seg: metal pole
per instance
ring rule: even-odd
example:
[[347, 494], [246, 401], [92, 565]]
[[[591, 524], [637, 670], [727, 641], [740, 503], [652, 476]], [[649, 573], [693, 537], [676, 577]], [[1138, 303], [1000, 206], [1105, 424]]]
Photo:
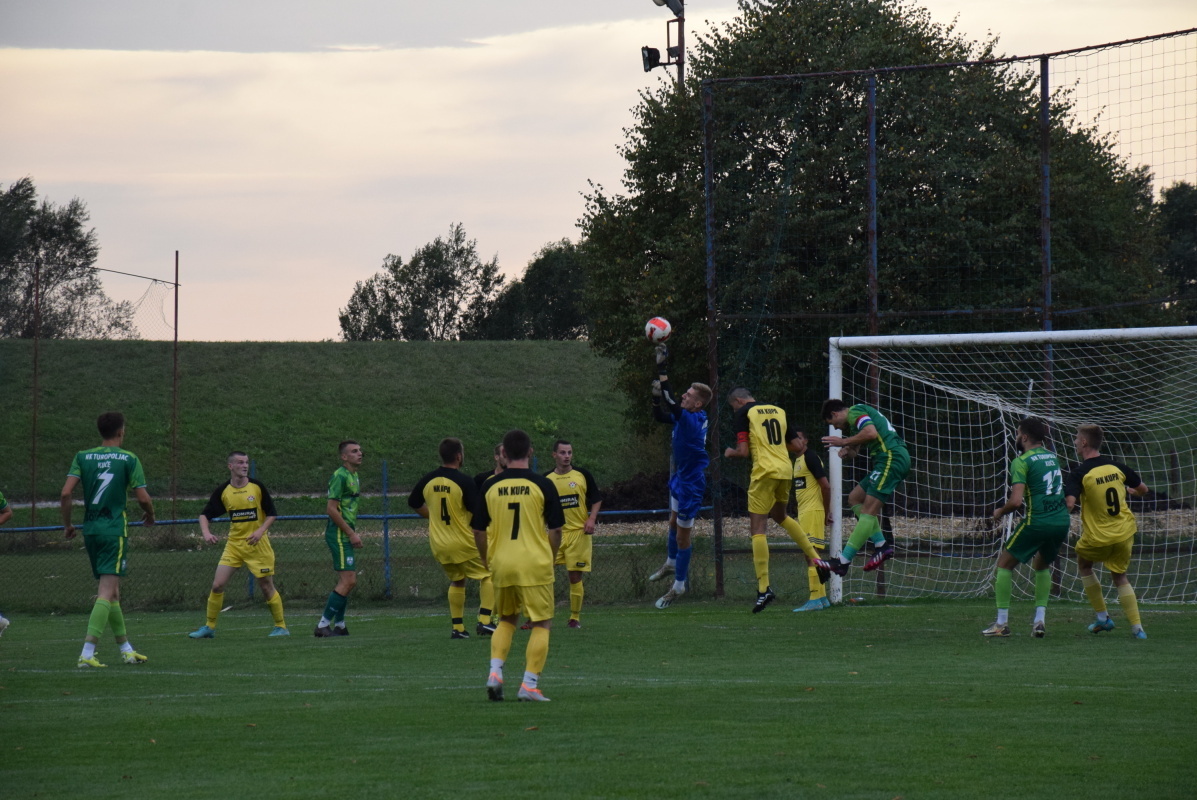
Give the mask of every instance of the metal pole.
[[679, 94], [684, 92], [684, 69], [685, 55], [684, 32], [685, 23], [684, 14], [684, 0], [682, 0], [682, 12], [677, 16], [678, 24], [678, 47], [677, 70], [677, 86]]
[[[828, 476], [831, 492], [832, 529], [829, 544], [829, 552], [832, 557], [837, 557], [842, 550], [843, 532], [843, 464], [838, 455], [829, 452], [827, 460]], [[828, 398], [842, 398], [843, 372], [842, 352], [836, 340], [830, 339], [829, 346]], [[833, 574], [828, 584], [828, 599], [833, 605], [842, 601], [842, 578]], [[829, 424], [828, 435], [838, 436], [842, 434]]]
[[1050, 202], [1050, 107], [1049, 58], [1043, 55], [1040, 59], [1040, 107], [1039, 111], [1040, 137], [1040, 228], [1041, 250], [1042, 309], [1041, 314], [1043, 331], [1052, 331], [1051, 211]]
[[177, 507], [178, 495], [177, 477], [178, 473], [179, 379], [179, 251], [175, 250], [173, 351], [172, 358], [172, 404], [171, 419], [172, 441], [171, 472], [171, 499], [172, 519], [178, 519]]
[[713, 530], [712, 543], [715, 572], [715, 597], [724, 597], [724, 558], [721, 491], [722, 483], [720, 440], [720, 395], [718, 353], [718, 308], [716, 290], [717, 278], [714, 249], [714, 127], [713, 88], [705, 82], [703, 88], [704, 184], [705, 246], [706, 256], [708, 370], [711, 389], [714, 394], [710, 407], [709, 440]]
[[33, 359], [32, 392], [31, 449], [31, 526], [37, 526], [37, 432], [40, 392], [39, 372], [40, 368], [40, 270], [43, 262], [40, 257], [34, 260], [33, 287], [34, 312], [33, 323]]
[[[868, 323], [869, 335], [879, 335], [877, 215], [877, 152], [876, 129], [876, 75], [869, 75], [867, 85], [866, 115], [867, 135], [867, 271]], [[868, 380], [868, 401], [875, 405], [879, 403], [879, 378], [878, 355], [875, 350], [870, 361]]]
[[384, 595], [385, 599], [391, 599], [393, 595], [392, 568], [389, 535], [389, 487], [388, 464], [385, 458], [382, 462], [382, 505], [383, 527], [384, 575]]

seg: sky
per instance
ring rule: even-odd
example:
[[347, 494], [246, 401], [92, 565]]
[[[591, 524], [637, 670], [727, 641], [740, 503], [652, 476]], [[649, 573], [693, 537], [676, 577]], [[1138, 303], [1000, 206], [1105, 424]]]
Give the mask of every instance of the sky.
[[[106, 0], [0, 0], [0, 183], [32, 176], [43, 199], [62, 205], [77, 196], [86, 202], [100, 243], [100, 268], [171, 280], [179, 250], [181, 340], [317, 340], [338, 338], [338, 310], [346, 305], [355, 282], [373, 276], [389, 253], [404, 257], [461, 222], [484, 260], [496, 255], [505, 274], [517, 278], [541, 246], [567, 237], [575, 241], [590, 182], [618, 191], [623, 167], [617, 152], [640, 91], [672, 79], [673, 71], [642, 72], [640, 46], [664, 48], [669, 12], [648, 0], [453, 0], [449, 3], [406, 0]], [[998, 36], [1007, 55], [1038, 54], [1197, 26], [1191, 0], [923, 0], [935, 22], [952, 23], [970, 40]], [[687, 35], [733, 18], [737, 3], [724, 0], [689, 0]], [[136, 318], [145, 338], [170, 338], [156, 294]], [[138, 300], [148, 282], [104, 274], [105, 289], [116, 300]]]

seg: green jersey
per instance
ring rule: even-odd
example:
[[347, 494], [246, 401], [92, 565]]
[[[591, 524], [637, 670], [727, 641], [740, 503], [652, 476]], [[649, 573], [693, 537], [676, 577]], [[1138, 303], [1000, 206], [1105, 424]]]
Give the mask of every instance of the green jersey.
[[8, 503], [4, 496], [2, 492], [0, 492], [0, 511], [2, 511], [8, 507]]
[[878, 433], [878, 438], [871, 440], [866, 446], [871, 457], [894, 451], [906, 451], [905, 444], [892, 425], [881, 413], [871, 406], [860, 404], [850, 406], [847, 412], [847, 423], [850, 429], [845, 436], [852, 436], [862, 431], [865, 427], [872, 425]]
[[1025, 510], [1024, 520], [1031, 524], [1068, 524], [1069, 514], [1065, 503], [1064, 480], [1056, 455], [1042, 447], [1037, 447], [1024, 452], [1012, 460], [1010, 468], [1010, 485], [1024, 484], [1026, 488], [1024, 496]]
[[[346, 523], [356, 531], [356, 523], [360, 490], [360, 478], [358, 474], [350, 471], [342, 466], [336, 470], [330, 480], [327, 495], [328, 499], [337, 500], [339, 505], [339, 510]], [[330, 533], [339, 529], [330, 517], [325, 533]]]
[[103, 446], [78, 452], [67, 475], [79, 478], [83, 488], [85, 511], [83, 535], [109, 535], [128, 536], [126, 507], [128, 491], [146, 487], [146, 481], [140, 461], [136, 455], [118, 447]]

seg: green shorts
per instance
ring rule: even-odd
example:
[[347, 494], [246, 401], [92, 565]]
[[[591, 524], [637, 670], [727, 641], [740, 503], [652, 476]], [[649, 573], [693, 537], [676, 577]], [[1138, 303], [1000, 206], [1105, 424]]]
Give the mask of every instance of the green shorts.
[[882, 454], [872, 456], [871, 471], [859, 484], [868, 496], [872, 496], [885, 503], [889, 501], [897, 487], [907, 476], [910, 470], [910, 455], [905, 449], [895, 449]]
[[331, 553], [334, 571], [351, 571], [355, 569], [355, 551], [347, 536], [338, 528], [333, 527], [332, 530], [326, 530], [326, 543]]
[[1030, 563], [1036, 554], [1041, 555], [1044, 562], [1049, 564], [1057, 558], [1060, 549], [1066, 540], [1069, 532], [1069, 521], [1066, 517], [1062, 522], [1046, 523], [1028, 523], [1025, 518], [1015, 528], [1003, 548], [1024, 565]]
[[123, 535], [90, 535], [84, 534], [83, 537], [86, 550], [88, 554], [94, 577], [98, 580], [102, 574], [115, 575], [119, 577], [125, 576], [127, 571], [127, 537]]

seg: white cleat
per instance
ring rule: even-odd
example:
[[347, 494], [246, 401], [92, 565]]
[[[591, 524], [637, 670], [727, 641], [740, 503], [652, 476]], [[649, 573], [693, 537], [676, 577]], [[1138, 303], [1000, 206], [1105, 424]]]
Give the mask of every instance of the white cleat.
[[672, 588], [654, 603], [655, 607], [662, 610], [666, 609], [679, 597], [686, 591], [683, 589], [679, 591], [675, 588]]
[[661, 580], [668, 576], [675, 574], [675, 567], [671, 565], [666, 564], [649, 576], [649, 582], [656, 582]]
[[538, 687], [529, 687], [522, 682], [518, 695], [518, 701], [523, 702], [529, 701], [532, 702], [550, 702], [550, 699], [545, 696]]

